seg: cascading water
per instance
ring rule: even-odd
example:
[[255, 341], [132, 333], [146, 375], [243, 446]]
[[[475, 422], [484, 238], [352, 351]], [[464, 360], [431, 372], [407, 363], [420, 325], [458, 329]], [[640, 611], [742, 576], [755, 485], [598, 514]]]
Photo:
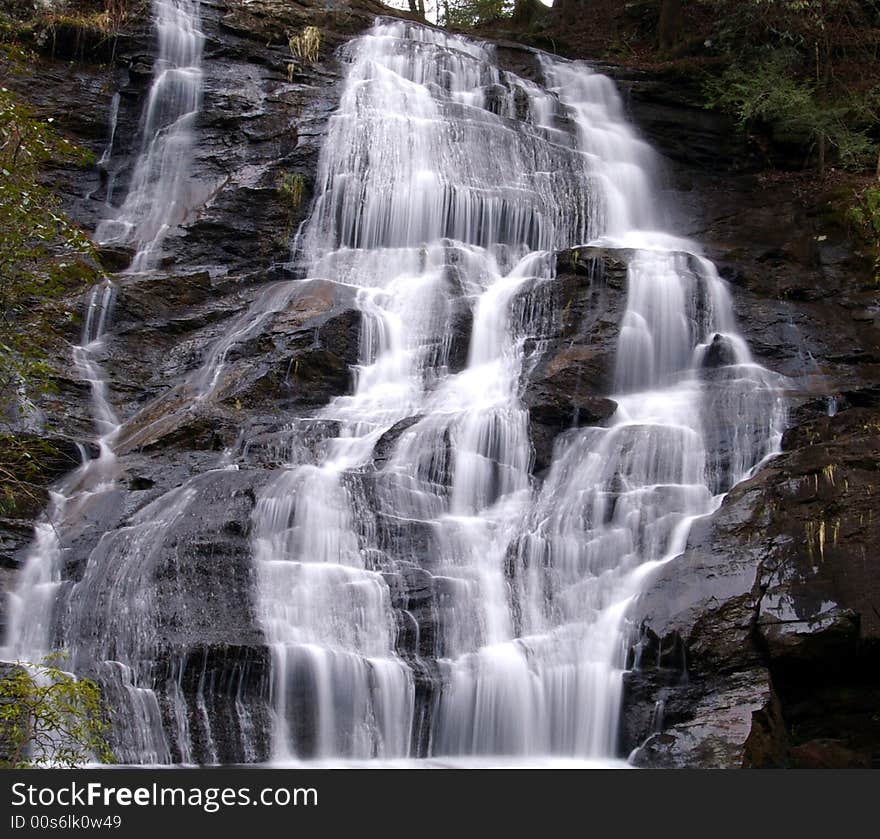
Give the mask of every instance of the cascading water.
[[202, 92], [202, 72], [201, 65], [204, 37], [200, 29], [200, 0], [152, 0], [153, 15], [158, 35], [159, 54], [153, 69], [153, 78], [142, 119], [140, 152], [134, 165], [126, 198], [116, 212], [97, 227], [95, 238], [100, 244], [132, 244], [137, 251], [132, 264], [133, 272], [152, 268], [168, 230], [184, 220], [191, 203], [189, 199], [190, 169], [194, 139], [194, 125], [200, 108]]
[[72, 579], [65, 567], [65, 553], [121, 504], [123, 470], [115, 451], [122, 426], [112, 408], [100, 359], [116, 292], [109, 280], [92, 288], [87, 299], [81, 342], [72, 349], [77, 376], [90, 385], [96, 434], [95, 457], [83, 450], [83, 464], [52, 489], [48, 511], [36, 527], [35, 538], [24, 564], [21, 581], [10, 603], [10, 618], [3, 658], [38, 663], [45, 655], [62, 649], [66, 656], [64, 666], [74, 673], [96, 678], [116, 722], [112, 747], [120, 763], [171, 763], [173, 742], [183, 763], [191, 762], [187, 716], [190, 712], [179, 687], [179, 673], [172, 672], [164, 689], [176, 732], [168, 737], [153, 677], [154, 629], [153, 594], [150, 576], [166, 530], [186, 514], [198, 494], [198, 479], [165, 494], [132, 515], [123, 526], [100, 535], [79, 579]]
[[[334, 400], [321, 414], [340, 429], [319, 462], [294, 463], [266, 490], [255, 511], [255, 550], [266, 634], [275, 651], [276, 758], [402, 758], [420, 747], [430, 756], [613, 756], [626, 646], [625, 612], [648, 568], [682, 551], [691, 521], [714, 510], [726, 490], [775, 449], [785, 414], [771, 375], [753, 363], [736, 333], [723, 284], [693, 243], [654, 231], [659, 226], [652, 152], [628, 127], [613, 83], [584, 65], [541, 59], [548, 90], [498, 70], [489, 46], [408, 24], [382, 23], [350, 48], [351, 69], [322, 153], [315, 208], [301, 239], [309, 274], [356, 286], [364, 324], [354, 393]], [[618, 410], [608, 426], [564, 434], [543, 488], [533, 487], [527, 415], [518, 398], [528, 332], [542, 329], [515, 305], [521, 290], [552, 278], [550, 251], [592, 241], [635, 251], [629, 265], [629, 301], [618, 348]], [[389, 579], [414, 566], [434, 576], [439, 689], [428, 712], [416, 713], [414, 679], [419, 663], [397, 654]], [[443, 344], [455, 300], [462, 297], [472, 302], [473, 320], [467, 368], [451, 374]], [[402, 420], [406, 424], [367, 496], [357, 488], [378, 440]], [[420, 549], [389, 551], [377, 533], [388, 520], [422, 529]], [[728, 363], [708, 375], [700, 364], [711, 338], [730, 347]]]
[[[21, 583], [11, 601], [5, 656], [34, 662], [61, 644], [70, 654], [71, 669], [98, 675], [110, 704], [126, 719], [125, 732], [117, 731], [117, 752], [121, 760], [135, 762], [169, 762], [170, 756], [155, 694], [140, 684], [148, 683], [136, 641], [149, 623], [149, 601], [137, 569], [146, 565], [155, 534], [186, 508], [186, 490], [181, 490], [165, 508], [162, 499], [128, 527], [114, 533], [107, 541], [107, 549], [120, 553], [130, 585], [120, 587], [120, 576], [108, 585], [90, 577], [101, 573], [100, 563], [91, 563], [78, 584], [64, 579], [64, 547], [88, 530], [91, 518], [111, 494], [120, 492], [117, 482], [120, 470], [113, 448], [120, 426], [109, 400], [103, 371], [98, 361], [116, 288], [108, 282], [92, 289], [88, 300], [81, 343], [72, 350], [79, 378], [89, 384], [97, 433], [95, 458], [83, 453], [83, 465], [53, 489], [48, 510], [36, 528], [35, 539], [25, 563]], [[199, 0], [153, 0], [153, 14], [158, 33], [159, 52], [142, 121], [142, 145], [133, 170], [126, 199], [112, 217], [100, 223], [94, 238], [101, 244], [132, 244], [136, 250], [131, 269], [138, 272], [152, 267], [167, 231], [183, 220], [188, 209], [189, 170], [194, 139], [193, 126], [200, 106], [202, 82], [201, 60], [204, 38], [199, 29]], [[106, 167], [112, 157], [119, 103], [118, 93], [112, 100], [109, 139], [98, 165]], [[111, 200], [115, 169], [107, 179], [107, 203]]]
[[[626, 612], [651, 568], [683, 551], [692, 521], [715, 510], [726, 491], [776, 450], [786, 416], [775, 377], [753, 362], [736, 330], [724, 284], [696, 244], [664, 232], [653, 177], [655, 154], [628, 126], [613, 82], [583, 64], [539, 57], [545, 87], [499, 69], [491, 46], [409, 23], [381, 21], [346, 48], [349, 72], [320, 157], [314, 207], [297, 243], [306, 278], [271, 285], [210, 350], [174, 398], [195, 404], [216, 398], [233, 346], [252, 340], [310, 282], [338, 284], [353, 292], [362, 323], [354, 389], [292, 426], [289, 464], [260, 488], [252, 514], [252, 548], [261, 625], [272, 654], [273, 760], [283, 763], [308, 759], [403, 765], [416, 757], [440, 765], [569, 765], [613, 758], [629, 629]], [[80, 502], [114, 484], [116, 426], [94, 357], [103, 331], [90, 316], [78, 362], [93, 388], [101, 454], [62, 484], [33, 548], [12, 620], [10, 650], [31, 657], [59, 642], [69, 650], [75, 670], [97, 672], [117, 713], [117, 753], [124, 762], [192, 761], [190, 726], [203, 719], [205, 760], [218, 760], [201, 686], [198, 708], [187, 707], [179, 683], [183, 662], [158, 686], [153, 569], [166, 534], [195, 514], [209, 471], [156, 498], [98, 540], [78, 581], [64, 580], [58, 538], [77, 526]], [[535, 357], [555, 328], [552, 294], [556, 250], [589, 243], [620, 251], [628, 262], [628, 293], [614, 372], [616, 412], [603, 426], [572, 429], [557, 437], [552, 462], [542, 481], [532, 473], [529, 414], [519, 397]], [[196, 4], [157, 1], [157, 16], [181, 51], [162, 55], [147, 110], [144, 152], [115, 230], [150, 256], [173, 217], [142, 212], [160, 181], [176, 197], [189, 153], [201, 45]], [[304, 426], [324, 429], [319, 447], [296, 444]], [[253, 721], [236, 698], [242, 739], [254, 738]], [[163, 98], [167, 83], [181, 106], [173, 120]], [[414, 611], [431, 614], [424, 634]]]
[[80, 344], [74, 347], [73, 356], [80, 379], [90, 384], [98, 454], [94, 459], [82, 450], [83, 464], [53, 489], [47, 513], [37, 525], [34, 542], [24, 565], [21, 584], [11, 598], [8, 643], [4, 653], [7, 657], [35, 661], [52, 650], [54, 605], [61, 580], [60, 553], [60, 535], [65, 523], [75, 521], [90, 497], [111, 485], [117, 474], [116, 462], [110, 443], [120, 426], [108, 399], [104, 375], [95, 357], [102, 347], [102, 340], [115, 289], [110, 282], [92, 287], [88, 296]]
[[63, 547], [65, 538], [73, 538], [87, 526], [89, 509], [98, 506], [102, 497], [113, 489], [120, 470], [111, 445], [119, 429], [119, 423], [109, 400], [103, 371], [97, 359], [103, 347], [103, 339], [115, 292], [113, 284], [106, 282], [92, 288], [88, 295], [80, 344], [73, 348], [74, 366], [81, 380], [88, 383], [91, 391], [92, 412], [96, 430], [95, 457], [82, 448], [82, 465], [51, 489], [49, 508], [36, 525], [34, 539], [24, 563], [21, 579], [15, 593], [10, 596], [7, 642], [2, 653], [4, 659], [37, 662], [56, 649], [58, 604], [65, 583], [63, 579]]

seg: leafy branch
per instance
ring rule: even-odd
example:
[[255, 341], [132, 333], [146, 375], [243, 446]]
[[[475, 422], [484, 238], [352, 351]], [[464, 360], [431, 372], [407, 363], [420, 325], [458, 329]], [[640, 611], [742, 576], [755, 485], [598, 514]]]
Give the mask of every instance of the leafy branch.
[[46, 766], [72, 768], [94, 759], [107, 764], [115, 759], [107, 741], [110, 725], [99, 687], [92, 679], [79, 679], [61, 669], [62, 653], [45, 657], [40, 663], [16, 662], [9, 668], [10, 672], [0, 680], [0, 735], [3, 747], [0, 756], [0, 767], [15, 769]]

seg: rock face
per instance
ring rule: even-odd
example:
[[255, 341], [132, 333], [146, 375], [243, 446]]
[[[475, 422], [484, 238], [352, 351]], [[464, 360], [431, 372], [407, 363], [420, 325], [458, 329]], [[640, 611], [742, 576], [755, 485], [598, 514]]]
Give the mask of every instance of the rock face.
[[16, 556], [32, 539], [33, 521], [48, 500], [44, 491], [49, 485], [77, 466], [81, 461], [83, 454], [71, 438], [32, 433], [18, 435], [18, 443], [26, 451], [31, 447], [35, 448], [41, 461], [39, 483], [30, 496], [18, 500], [13, 509], [14, 514], [0, 519], [0, 570], [14, 567]]
[[[169, 733], [168, 752], [173, 761], [222, 762], [259, 761], [268, 757], [270, 654], [257, 620], [249, 542], [255, 493], [290, 456], [294, 436], [300, 462], [313, 461], [334, 429], [316, 414], [332, 397], [349, 392], [359, 351], [360, 316], [350, 289], [328, 278], [294, 285], [289, 242], [308, 210], [322, 136], [335, 105], [341, 68], [333, 49], [387, 10], [370, 0], [217, 2], [201, 4], [206, 35], [204, 106], [199, 120], [194, 175], [200, 199], [186, 222], [166, 238], [161, 268], [148, 275], [118, 275], [111, 330], [99, 357], [122, 426], [116, 445], [121, 477], [114, 491], [101, 494], [62, 544], [66, 580], [97, 604], [112, 594], [86, 574], [103, 541], [138, 522], [138, 513], [183, 488], [197, 488], [200, 502], [157, 535], [149, 563], [137, 571], [154, 598], [146, 632], [159, 711]], [[842, 229], [822, 207], [804, 207], [790, 187], [764, 185], [724, 122], [676, 97], [665, 82], [610, 67], [627, 91], [634, 120], [666, 156], [668, 189], [681, 209], [678, 227], [702, 242], [727, 279], [742, 331], [759, 362], [789, 377], [792, 410], [782, 454], [729, 494], [715, 514], [695, 524], [685, 553], [658, 569], [629, 613], [633, 635], [619, 750], [642, 766], [860, 766], [876, 764], [880, 750], [880, 583], [876, 499], [880, 489], [880, 308]], [[550, 463], [555, 439], [569, 428], [605, 423], [617, 409], [611, 394], [616, 340], [626, 301], [626, 252], [584, 247], [558, 254], [555, 280], [523, 291], [514, 303], [537, 337], [527, 337], [521, 398], [529, 413], [536, 484]], [[151, 33], [142, 25], [122, 34], [112, 49], [63, 37], [33, 68], [41, 84], [24, 77], [13, 84], [100, 158], [105, 149], [112, 91], [121, 93], [116, 139], [108, 162], [94, 169], [51, 173], [69, 212], [91, 230], [126, 189], [154, 54]], [[415, 565], [387, 580], [399, 621], [397, 647], [416, 672], [416, 750], [423, 752], [434, 695], [437, 579]], [[66, 356], [54, 359], [59, 389], [42, 404], [67, 460], [46, 476], [49, 482], [79, 460], [77, 446], [93, 439], [88, 390]], [[27, 550], [35, 508], [0, 522], [3, 585], [11, 587]], [[380, 512], [375, 523], [380, 550], [417, 555], [428, 534]], [[376, 492], [375, 475], [408, 425], [399, 423], [381, 439], [352, 492]], [[286, 38], [308, 25], [319, 25], [324, 40], [316, 63], [293, 62]], [[457, 370], [467, 361], [470, 310], [456, 312], [448, 365]], [[502, 59], [525, 76], [537, 72], [533, 54], [505, 44]], [[284, 175], [301, 176], [305, 195], [294, 206], [278, 190]], [[108, 272], [124, 270], [132, 254], [117, 248], [99, 253]], [[720, 340], [706, 354], [706, 368], [725, 364], [730, 349]], [[440, 441], [436, 457], [449, 459], [448, 441]]]
[[[880, 487], [877, 414], [866, 408], [850, 408], [833, 417], [819, 417], [789, 430], [783, 442], [783, 454], [728, 495], [719, 511], [693, 531], [686, 553], [661, 568], [633, 612], [642, 629], [640, 664], [628, 678], [629, 699], [623, 748], [633, 748], [648, 737], [634, 755], [640, 765], [776, 766], [781, 765], [870, 765], [880, 747], [880, 728], [867, 709], [877, 698], [878, 631], [876, 563], [869, 548], [878, 537], [875, 498]], [[645, 710], [651, 702], [664, 704], [665, 728], [652, 734]], [[712, 731], [713, 753], [707, 760], [702, 732]]]
[[561, 253], [557, 256], [556, 276], [550, 286], [527, 289], [521, 304], [532, 311], [553, 313], [550, 337], [536, 347], [528, 365], [522, 396], [524, 406], [528, 409], [534, 454], [534, 471], [539, 474], [550, 465], [555, 437], [565, 429], [602, 423], [614, 413], [617, 404], [605, 396], [611, 391], [617, 337], [626, 304], [626, 252], [584, 247]]

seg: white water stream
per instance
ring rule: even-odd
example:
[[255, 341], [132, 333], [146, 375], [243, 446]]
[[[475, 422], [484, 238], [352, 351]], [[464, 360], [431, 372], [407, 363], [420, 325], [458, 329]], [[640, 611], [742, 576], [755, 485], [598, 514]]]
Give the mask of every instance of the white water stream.
[[100, 244], [131, 245], [136, 251], [130, 270], [141, 271], [153, 267], [168, 231], [183, 221], [190, 207], [190, 170], [195, 139], [194, 128], [202, 100], [202, 55], [205, 35], [200, 31], [200, 0], [152, 0], [152, 11], [158, 38], [159, 54], [154, 65], [152, 81], [142, 118], [140, 151], [135, 162], [125, 200], [115, 212], [98, 226], [95, 237]]
[[[340, 426], [320, 463], [291, 464], [260, 498], [253, 518], [263, 620], [274, 654], [275, 759], [401, 759], [413, 754], [414, 664], [399, 657], [387, 575], [395, 566], [376, 548], [372, 508], [354, 488], [379, 438], [402, 419], [412, 418], [376, 478], [378, 513], [426, 531], [424, 551], [403, 559], [431, 572], [436, 590], [438, 692], [430, 716], [429, 755], [596, 759], [614, 756], [627, 640], [625, 613], [647, 569], [683, 550], [691, 521], [714, 510], [723, 492], [776, 448], [784, 419], [783, 403], [770, 374], [753, 363], [734, 326], [725, 287], [696, 244], [660, 231], [654, 152], [628, 126], [615, 85], [583, 64], [541, 59], [545, 88], [500, 71], [488, 45], [401, 23], [381, 23], [351, 47], [348, 79], [321, 155], [316, 205], [302, 238], [310, 275], [356, 286], [364, 323], [354, 392], [331, 402], [322, 415]], [[628, 303], [618, 347], [615, 387], [619, 409], [607, 426], [567, 434], [540, 489], [531, 479], [528, 417], [519, 400], [525, 339], [533, 327], [513, 304], [519, 292], [553, 276], [549, 251], [591, 241], [634, 250], [628, 273]], [[473, 321], [467, 369], [450, 375], [445, 351], [455, 295], [472, 301]], [[709, 380], [699, 369], [707, 344], [717, 335], [732, 346], [731, 362]]]

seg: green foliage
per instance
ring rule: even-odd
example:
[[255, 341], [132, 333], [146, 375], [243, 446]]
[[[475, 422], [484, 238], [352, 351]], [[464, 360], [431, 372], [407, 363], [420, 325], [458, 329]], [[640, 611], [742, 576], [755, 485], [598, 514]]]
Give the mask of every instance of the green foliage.
[[94, 252], [91, 242], [62, 212], [58, 198], [40, 180], [41, 173], [49, 164], [89, 165], [92, 157], [56, 133], [52, 119], [39, 119], [5, 87], [0, 89], [0, 322], [0, 393], [6, 394], [23, 388], [32, 394], [42, 392], [49, 384], [46, 349], [53, 336], [51, 323], [68, 320], [74, 316], [63, 304], [62, 296], [97, 278], [97, 267], [88, 258]]
[[305, 180], [301, 174], [284, 173], [281, 178], [278, 188], [279, 196], [288, 209], [292, 211], [297, 210], [302, 204], [305, 194]]
[[[715, 16], [718, 28], [718, 37], [736, 47], [751, 49], [758, 45], [791, 46], [811, 52], [834, 41], [840, 41], [844, 30], [867, 25], [877, 13], [877, 0], [700, 0], [701, 5], [709, 7]], [[855, 33], [849, 33], [847, 40], [852, 41]]]
[[752, 129], [762, 125], [769, 127], [774, 135], [800, 142], [807, 147], [819, 149], [820, 167], [824, 166], [826, 152], [832, 152], [841, 167], [860, 171], [870, 160], [875, 148], [862, 127], [871, 122], [870, 97], [854, 98], [840, 92], [834, 96], [823, 96], [813, 81], [797, 77], [794, 67], [796, 60], [790, 51], [776, 51], [759, 61], [733, 64], [718, 78], [712, 79], [704, 86], [709, 107], [717, 107], [733, 115], [742, 128]]
[[93, 760], [109, 763], [115, 760], [107, 741], [109, 724], [98, 685], [90, 679], [78, 679], [58, 667], [62, 657], [57, 654], [45, 658], [38, 664], [18, 662], [0, 682], [0, 767], [14, 769], [45, 766], [72, 768]]
[[45, 487], [47, 474], [53, 474], [52, 465], [58, 462], [59, 453], [52, 443], [37, 436], [0, 432], [0, 515], [23, 517], [36, 514], [45, 504]]
[[443, 25], [464, 28], [473, 28], [486, 23], [511, 17], [515, 6], [514, 0], [449, 0], [441, 4], [441, 14]]
[[849, 217], [853, 221], [863, 226], [874, 236], [880, 239], [880, 187], [871, 187], [866, 188], [856, 196], [856, 204], [850, 209]]
[[701, 6], [711, 8], [715, 33], [705, 42], [726, 61], [727, 70], [706, 88], [708, 102], [733, 114], [744, 128], [769, 128], [772, 138], [802, 144], [806, 151], [814, 151], [820, 170], [824, 170], [827, 159], [848, 170], [861, 170], [868, 164], [873, 152], [878, 110], [877, 66], [878, 58], [876, 47], [880, 22], [880, 0], [699, 0]]
[[853, 195], [853, 201], [846, 214], [847, 219], [856, 234], [865, 244], [870, 252], [873, 262], [873, 279], [874, 285], [880, 287], [880, 186], [868, 186]]

